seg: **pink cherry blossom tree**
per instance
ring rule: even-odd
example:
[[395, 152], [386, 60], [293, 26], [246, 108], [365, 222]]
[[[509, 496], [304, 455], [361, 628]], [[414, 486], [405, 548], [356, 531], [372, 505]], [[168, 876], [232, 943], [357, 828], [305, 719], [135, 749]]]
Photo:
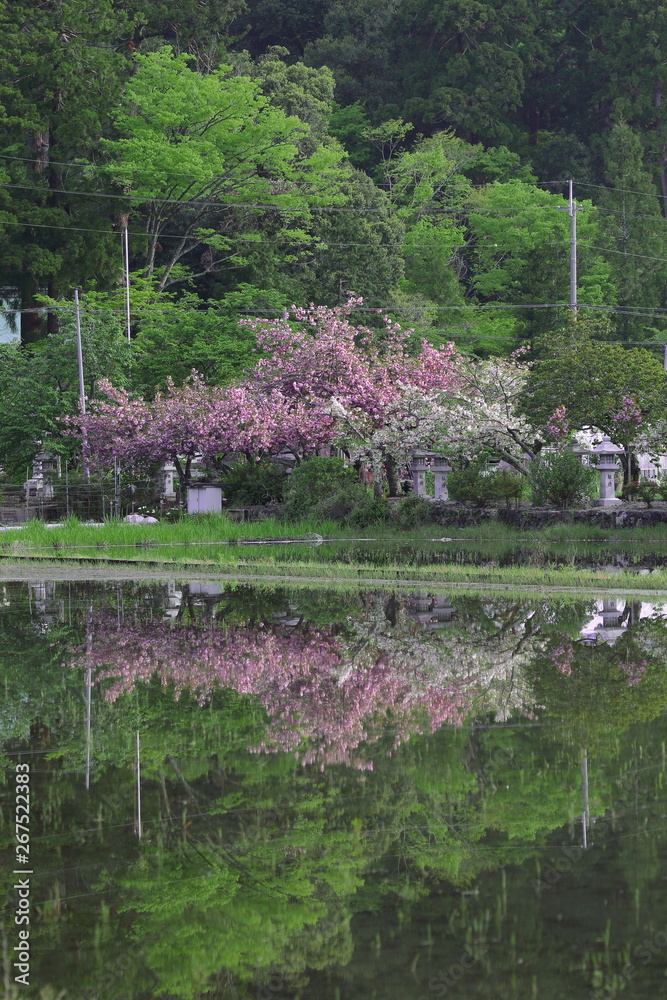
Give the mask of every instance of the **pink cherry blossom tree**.
[[363, 457], [373, 465], [376, 491], [380, 488], [382, 462], [386, 468], [394, 492], [396, 462], [405, 458], [404, 448], [389, 447], [389, 438], [383, 438], [381, 431], [389, 421], [400, 419], [406, 389], [422, 394], [433, 392], [446, 393], [457, 387], [460, 356], [452, 343], [437, 349], [424, 340], [419, 355], [414, 358], [407, 350], [410, 334], [387, 317], [381, 333], [351, 323], [350, 314], [363, 301], [352, 297], [346, 304], [335, 308], [310, 306], [307, 310], [296, 308], [277, 319], [243, 321], [252, 328], [265, 355], [248, 378], [248, 384], [253, 384], [262, 392], [278, 391], [287, 399], [302, 401], [307, 410], [319, 410], [333, 418], [330, 426], [331, 440], [343, 446], [353, 457]]
[[437, 348], [424, 340], [416, 356], [409, 352], [410, 333], [388, 318], [380, 332], [352, 324], [350, 315], [362, 300], [352, 298], [344, 306], [296, 308], [278, 318], [243, 320], [255, 332], [263, 357], [239, 383], [221, 388], [206, 386], [196, 371], [178, 388], [172, 383], [150, 403], [102, 381], [100, 395], [86, 415], [67, 418], [70, 428], [84, 439], [91, 463], [104, 464], [115, 458], [136, 467], [171, 461], [175, 464], [183, 497], [190, 482], [192, 460], [200, 455], [207, 464], [239, 453], [254, 458], [290, 451], [299, 462], [325, 446], [335, 444], [373, 465], [376, 492], [380, 491], [383, 464], [393, 493], [397, 490], [396, 469], [417, 447], [472, 457], [482, 449], [495, 452], [524, 473], [538, 435], [518, 411], [518, 402], [528, 368], [518, 357], [480, 361], [462, 356], [451, 343]]

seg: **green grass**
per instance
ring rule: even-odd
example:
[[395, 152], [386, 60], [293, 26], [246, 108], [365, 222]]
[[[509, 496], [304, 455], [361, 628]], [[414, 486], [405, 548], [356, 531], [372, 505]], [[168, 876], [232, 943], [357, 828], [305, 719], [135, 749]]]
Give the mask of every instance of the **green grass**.
[[59, 527], [47, 528], [42, 521], [32, 520], [25, 527], [3, 531], [0, 535], [0, 552], [5, 553], [11, 548], [14, 552], [40, 548], [49, 551], [88, 547], [100, 549], [120, 546], [135, 548], [145, 545], [191, 545], [235, 542], [242, 539], [289, 538], [308, 537], [316, 532], [337, 535], [344, 533], [334, 522], [318, 522], [306, 519], [293, 524], [272, 520], [259, 521], [246, 524], [234, 521], [223, 515], [209, 515], [200, 517], [185, 518], [175, 523], [133, 524], [117, 519], [106, 520], [103, 526], [88, 525], [70, 517]]
[[649, 527], [612, 529], [588, 524], [552, 524], [537, 530], [519, 530], [493, 518], [474, 526], [462, 527], [431, 524], [399, 529], [390, 522], [385, 525], [363, 528], [344, 526], [334, 521], [320, 521], [310, 517], [294, 523], [271, 519], [247, 523], [234, 522], [223, 514], [184, 518], [174, 523], [163, 522], [152, 525], [133, 525], [121, 520], [109, 519], [101, 526], [89, 526], [73, 517], [66, 520], [60, 528], [46, 528], [42, 521], [32, 520], [24, 528], [10, 529], [0, 532], [0, 552], [6, 551], [8, 545], [20, 542], [25, 547], [45, 547], [53, 551], [53, 547], [115, 545], [136, 546], [138, 541], [174, 545], [203, 544], [244, 539], [295, 538], [318, 534], [330, 539], [365, 538], [402, 541], [436, 539], [444, 537], [462, 541], [504, 543], [530, 542], [549, 543], [585, 541], [617, 544], [667, 542], [667, 523]]
[[[497, 523], [459, 531], [428, 526], [402, 533], [385, 528], [352, 532], [332, 522], [303, 521], [291, 524], [270, 520], [245, 524], [232, 521], [223, 515], [188, 519], [173, 524], [135, 525], [113, 520], [100, 527], [88, 526], [71, 518], [60, 528], [48, 528], [36, 521], [21, 529], [0, 533], [0, 553], [3, 563], [75, 561], [81, 566], [141, 565], [146, 569], [178, 569], [218, 574], [263, 577], [283, 577], [325, 581], [390, 582], [394, 585], [440, 582], [455, 587], [493, 587], [547, 590], [574, 588], [607, 592], [625, 590], [660, 592], [667, 590], [667, 570], [660, 567], [645, 576], [626, 568], [614, 573], [594, 568], [583, 569], [573, 564], [578, 554], [596, 548], [586, 526], [557, 525], [538, 533], [522, 533]], [[633, 553], [667, 539], [667, 529], [658, 536], [647, 528], [615, 532], [611, 541], [606, 532], [600, 540], [607, 546], [630, 544]], [[526, 565], [499, 566], [500, 557], [519, 545], [526, 551]], [[546, 554], [560, 553], [559, 565], [544, 564]], [[280, 544], [280, 539], [300, 539], [298, 544]]]

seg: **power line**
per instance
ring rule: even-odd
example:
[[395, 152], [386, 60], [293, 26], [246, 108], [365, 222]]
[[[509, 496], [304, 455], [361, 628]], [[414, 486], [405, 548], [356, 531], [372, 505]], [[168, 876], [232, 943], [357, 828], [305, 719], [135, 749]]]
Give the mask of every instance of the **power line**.
[[[223, 236], [231, 242], [245, 242], [258, 245], [275, 245], [292, 244], [301, 245], [308, 249], [325, 249], [331, 246], [346, 248], [361, 247], [376, 249], [381, 247], [404, 248], [405, 242], [383, 242], [379, 243], [357, 242], [332, 242], [313, 235], [312, 241], [319, 241], [319, 246], [312, 247], [306, 240], [291, 237], [277, 240], [239, 236]], [[10, 225], [34, 228], [52, 229], [67, 232], [84, 232], [107, 236], [119, 236], [122, 230], [105, 230], [88, 227], [74, 227], [15, 220], [0, 220], [0, 225]], [[463, 244], [452, 249], [452, 256], [461, 252], [477, 252], [481, 249], [513, 249], [514, 244], [471, 245]], [[160, 234], [159, 240], [171, 239], [176, 240], [190, 239], [202, 241], [197, 235], [178, 234]], [[565, 246], [561, 241], [545, 241], [534, 245], [531, 249], [543, 246]], [[424, 243], [420, 244], [411, 244], [409, 248], [428, 249], [440, 246], [436, 243]], [[128, 235], [133, 237], [150, 238], [150, 234], [143, 231], [128, 231]], [[214, 234], [219, 237], [224, 234]]]
[[[482, 312], [499, 310], [569, 309], [569, 302], [545, 303], [509, 303], [491, 302], [445, 306], [429, 305], [423, 307], [424, 312]], [[667, 319], [667, 307], [609, 305], [578, 302], [578, 309], [608, 312], [624, 315], [641, 315]], [[53, 312], [75, 313], [74, 305], [67, 303], [58, 303], [50, 306], [37, 305], [31, 308], [14, 308], [0, 309], [0, 313], [7, 315], [36, 314], [47, 314]], [[379, 306], [358, 306], [351, 310], [352, 313], [381, 313], [414, 312], [414, 305], [405, 306], [387, 304]], [[106, 305], [82, 306], [81, 313], [91, 315], [121, 314], [122, 304], [116, 306]], [[146, 313], [146, 314], [175, 313], [179, 310], [178, 303], [170, 307], [145, 305], [133, 308], [133, 314]], [[264, 306], [253, 307], [249, 306], [239, 311], [239, 315], [264, 314], [282, 314], [289, 309], [275, 307], [268, 309]], [[202, 302], [202, 309], [195, 308], [181, 311], [196, 313], [225, 307], [223, 303]]]
[[[88, 192], [72, 189], [62, 188], [52, 189], [12, 183], [4, 183], [3, 188], [23, 190], [52, 195], [64, 194], [90, 198], [138, 202], [143, 205], [153, 201], [163, 205], [174, 205], [200, 207], [235, 208], [263, 211], [300, 212], [347, 212], [357, 214], [384, 214], [388, 216], [401, 211], [401, 206], [388, 206], [379, 208], [325, 205], [287, 206], [277, 203], [232, 202], [221, 199], [217, 200], [165, 198], [157, 196], [148, 196], [99, 192]], [[515, 205], [504, 208], [497, 208], [492, 211], [482, 209], [469, 213], [480, 215], [492, 215], [498, 213], [512, 212], [518, 214], [523, 210], [553, 210], [554, 206], [547, 204], [534, 204], [517, 209]], [[457, 214], [463, 211], [463, 206], [454, 208], [442, 208], [420, 209], [418, 214]]]
[[576, 181], [577, 186], [587, 188], [603, 190], [609, 193], [630, 193], [645, 197], [654, 198], [661, 200], [667, 200], [667, 196], [656, 193], [658, 192], [653, 193], [631, 189], [616, 187], [610, 187], [606, 185], [587, 183], [589, 182]]
[[[534, 181], [513, 180], [501, 182], [492, 181], [478, 184], [462, 183], [448, 185], [447, 190], [481, 190], [494, 187], [497, 183], [505, 184], [512, 183], [516, 186], [531, 187], [566, 187], [568, 182], [564, 180]], [[600, 190], [610, 193], [629, 193], [645, 197], [661, 200], [667, 200], [667, 196], [640, 190], [580, 181], [576, 181], [574, 186]], [[86, 169], [91, 168], [99, 172], [101, 176], [108, 176], [107, 171], [115, 165], [111, 163], [101, 164], [88, 160], [64, 161], [49, 159], [49, 166], [61, 166], [70, 169]], [[156, 172], [162, 176], [179, 176], [192, 179], [199, 179], [201, 175], [193, 172], [173, 170], [160, 170]], [[26, 163], [34, 163], [34, 157], [22, 157], [10, 154], [0, 154], [0, 159]], [[147, 175], [150, 171], [134, 168], [131, 173]], [[125, 197], [123, 194], [115, 197]]]
[[[103, 166], [95, 162], [86, 160], [64, 161], [49, 159], [49, 166], [61, 166], [80, 169], [92, 168], [99, 171], [106, 170], [115, 166], [121, 167], [119, 164], [108, 163]], [[447, 190], [472, 189], [481, 189], [492, 186], [494, 182], [489, 182], [480, 184], [464, 183], [448, 185]], [[193, 179], [201, 178], [200, 174], [185, 171], [165, 170], [158, 170], [159, 175], [168, 176], [181, 176]], [[0, 159], [4, 159], [28, 163], [35, 163], [35, 157], [21, 157], [9, 154], [0, 154]], [[518, 181], [519, 184], [527, 186], [555, 186], [561, 185], [565, 182], [558, 180], [538, 182], [534, 185], [530, 182], [524, 181]], [[131, 172], [146, 175], [150, 171], [139, 168], [133, 168]]]
[[623, 250], [616, 250], [611, 248], [607, 248], [585, 243], [579, 243], [579, 246], [581, 246], [601, 251], [607, 253], [613, 253], [625, 256], [640, 258], [667, 263], [667, 258], [658, 257], [647, 255], [634, 253]]

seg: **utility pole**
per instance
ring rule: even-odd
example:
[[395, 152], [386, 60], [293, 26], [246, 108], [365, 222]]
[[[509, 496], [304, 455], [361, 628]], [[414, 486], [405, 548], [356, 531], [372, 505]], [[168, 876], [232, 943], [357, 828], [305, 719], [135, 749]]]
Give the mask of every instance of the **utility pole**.
[[78, 289], [74, 289], [74, 293], [77, 351], [79, 390], [79, 406], [81, 414], [85, 415], [86, 411], [85, 398], [85, 389], [83, 369], [81, 331], [79, 298]]
[[583, 206], [579, 206], [573, 198], [573, 181], [569, 179], [569, 198], [567, 207], [559, 207], [559, 210], [567, 211], [570, 217], [570, 297], [569, 306], [574, 318], [576, 319], [578, 309], [577, 300], [577, 244], [576, 221], [576, 212], [582, 210]]
[[137, 831], [138, 839], [141, 840], [143, 830], [142, 825], [141, 802], [141, 782], [140, 759], [140, 734], [138, 730], [136, 733], [136, 752], [137, 756], [136, 773], [136, 794], [137, 816]]
[[[79, 404], [80, 412], [82, 416], [86, 414], [85, 392], [82, 351], [80, 311], [79, 298], [78, 289], [74, 289], [75, 314], [79, 389]], [[90, 478], [87, 454], [87, 440], [85, 426], [82, 431], [82, 450], [83, 468], [87, 481]]]
[[132, 340], [131, 339], [130, 296], [129, 258], [129, 249], [128, 226], [127, 221], [122, 230], [123, 246], [125, 289], [126, 334], [128, 341]]

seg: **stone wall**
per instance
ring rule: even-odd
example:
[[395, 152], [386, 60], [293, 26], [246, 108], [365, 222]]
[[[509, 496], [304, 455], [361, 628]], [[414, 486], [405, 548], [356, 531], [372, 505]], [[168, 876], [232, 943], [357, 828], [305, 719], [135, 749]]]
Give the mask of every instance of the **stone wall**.
[[516, 510], [498, 510], [497, 517], [504, 523], [521, 530], [535, 530], [547, 525], [556, 523], [585, 524], [607, 528], [628, 528], [648, 526], [667, 522], [667, 503], [654, 508], [629, 504], [612, 508], [590, 508], [582, 510], [562, 510], [527, 508]]

